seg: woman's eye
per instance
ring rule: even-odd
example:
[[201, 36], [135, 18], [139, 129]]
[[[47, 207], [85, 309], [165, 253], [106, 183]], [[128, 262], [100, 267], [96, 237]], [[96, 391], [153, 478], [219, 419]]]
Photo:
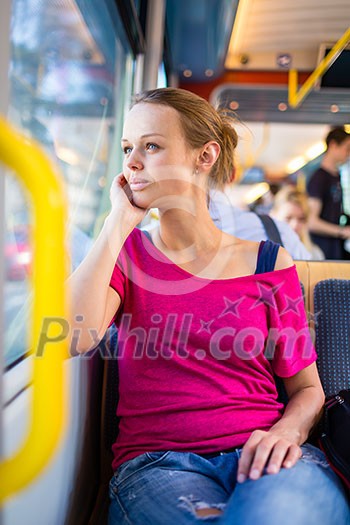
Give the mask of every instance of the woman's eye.
[[152, 143], [148, 143], [146, 146], [147, 151], [148, 150], [152, 150], [151, 151], [155, 150], [159, 148], [156, 144]]
[[129, 154], [132, 150], [133, 149], [129, 146], [127, 146], [123, 148], [124, 155], [125, 154]]

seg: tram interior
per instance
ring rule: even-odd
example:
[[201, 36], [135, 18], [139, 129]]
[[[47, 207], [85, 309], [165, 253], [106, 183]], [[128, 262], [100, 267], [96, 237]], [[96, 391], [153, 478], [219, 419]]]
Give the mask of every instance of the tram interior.
[[[1, 69], [4, 86], [0, 95], [0, 111], [23, 135], [36, 141], [57, 168], [64, 183], [69, 212], [66, 244], [72, 270], [83, 259], [100, 229], [109, 207], [109, 185], [123, 163], [119, 141], [123, 119], [133, 93], [143, 88], [171, 85], [187, 89], [236, 112], [239, 138], [236, 178], [228, 192], [232, 204], [249, 209], [259, 202], [268, 203], [272, 188], [291, 182], [304, 190], [307, 179], [320, 163], [324, 149], [323, 139], [331, 125], [347, 125], [350, 130], [350, 37], [325, 74], [321, 75], [298, 106], [292, 107], [289, 100], [289, 70], [293, 67], [298, 71], [300, 88], [324, 57], [349, 29], [350, 5], [349, 0], [293, 0], [91, 0], [5, 0], [0, 7]], [[110, 418], [117, 404], [117, 368], [102, 355], [116, 344], [115, 334], [109, 334], [103, 345], [86, 357], [72, 357], [65, 361], [68, 420], [67, 429], [47, 467], [31, 482], [3, 501], [0, 513], [0, 525], [90, 525], [106, 523], [107, 486], [110, 473], [110, 446], [117, 429], [117, 421]], [[28, 333], [32, 316], [33, 204], [27, 191], [4, 166], [2, 199], [4, 272], [2, 297], [3, 325], [2, 424], [0, 444], [3, 458], [10, 458], [20, 447], [29, 428], [32, 390], [32, 356], [28, 350]], [[334, 262], [297, 261], [297, 268], [304, 287], [312, 330], [315, 285], [327, 279], [350, 281], [350, 261]], [[328, 341], [327, 345], [337, 344], [342, 355], [338, 383], [327, 388], [350, 387], [349, 322], [341, 324], [342, 341]], [[345, 215], [350, 218], [350, 159], [341, 168]], [[346, 309], [336, 316], [333, 305], [322, 306], [336, 324], [346, 321]], [[337, 304], [340, 309], [350, 301], [348, 295]], [[51, 421], [48, 413], [41, 432]], [[335, 365], [330, 356], [324, 367]]]

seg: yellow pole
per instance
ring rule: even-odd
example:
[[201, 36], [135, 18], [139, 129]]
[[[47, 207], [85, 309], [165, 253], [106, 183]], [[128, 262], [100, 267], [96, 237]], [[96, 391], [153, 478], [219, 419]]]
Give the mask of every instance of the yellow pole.
[[316, 81], [319, 80], [332, 64], [350, 41], [350, 28], [348, 28], [342, 36], [319, 64], [301, 87], [299, 91], [297, 91], [297, 82], [298, 74], [296, 70], [292, 69], [289, 72], [289, 89], [288, 93], [289, 105], [293, 108], [297, 108], [313, 88]]
[[11, 457], [5, 458], [0, 465], [0, 503], [27, 485], [38, 475], [48, 462], [63, 435], [67, 418], [67, 386], [64, 380], [64, 361], [68, 354], [67, 339], [64, 335], [68, 328], [65, 289], [65, 280], [67, 276], [64, 233], [66, 218], [66, 206], [63, 186], [59, 176], [54, 171], [49, 161], [36, 144], [13, 130], [4, 120], [0, 118], [0, 161], [16, 173], [30, 193], [32, 200], [34, 221], [33, 232], [33, 275], [32, 279], [34, 295], [30, 336], [30, 348], [33, 355], [33, 382], [31, 390], [31, 413], [29, 430], [25, 440], [19, 450]]

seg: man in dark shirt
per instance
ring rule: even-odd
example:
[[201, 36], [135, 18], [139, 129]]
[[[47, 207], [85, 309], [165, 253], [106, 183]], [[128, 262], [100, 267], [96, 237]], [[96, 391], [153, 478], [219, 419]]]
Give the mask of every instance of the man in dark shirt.
[[341, 227], [339, 222], [343, 209], [342, 201], [343, 197], [339, 171], [338, 167], [346, 161], [350, 155], [350, 136], [343, 127], [338, 127], [331, 130], [326, 137], [327, 150], [326, 151], [320, 167], [311, 177], [307, 186], [307, 191], [309, 195], [309, 205], [310, 209], [309, 226], [312, 240], [320, 246], [327, 259], [344, 259], [344, 250], [343, 246], [344, 240], [350, 238], [350, 226]]

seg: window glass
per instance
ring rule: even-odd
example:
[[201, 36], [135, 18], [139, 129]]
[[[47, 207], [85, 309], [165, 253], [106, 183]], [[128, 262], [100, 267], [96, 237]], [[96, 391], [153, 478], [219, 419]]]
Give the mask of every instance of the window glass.
[[167, 87], [167, 79], [164, 63], [162, 62], [159, 67], [158, 71], [158, 75], [157, 86], [159, 88]]
[[[340, 171], [341, 173], [341, 180], [343, 191], [343, 209], [344, 213], [341, 219], [343, 225], [350, 226], [350, 158], [342, 167]], [[345, 255], [345, 259], [350, 261], [350, 239], [347, 239], [344, 243]]]
[[349, 216], [349, 220], [350, 218], [350, 159], [346, 164], [342, 166], [341, 171], [341, 179], [343, 191], [343, 203], [344, 213]]
[[[11, 26], [10, 101], [9, 120], [25, 134], [37, 140], [57, 166], [64, 179], [69, 206], [69, 219], [67, 227], [70, 240], [68, 244], [73, 267], [77, 266], [87, 251], [108, 207], [109, 179], [120, 169], [121, 158], [120, 147], [116, 138], [131, 89], [133, 63], [124, 33], [116, 29], [117, 8], [112, 20], [110, 9], [104, 1], [90, 3], [79, 0], [13, 0]], [[25, 333], [30, 311], [30, 278], [32, 262], [32, 248], [30, 242], [30, 213], [27, 194], [9, 174], [6, 181], [6, 237], [5, 250], [6, 272], [5, 294], [6, 342], [6, 365], [10, 365], [26, 351]]]

